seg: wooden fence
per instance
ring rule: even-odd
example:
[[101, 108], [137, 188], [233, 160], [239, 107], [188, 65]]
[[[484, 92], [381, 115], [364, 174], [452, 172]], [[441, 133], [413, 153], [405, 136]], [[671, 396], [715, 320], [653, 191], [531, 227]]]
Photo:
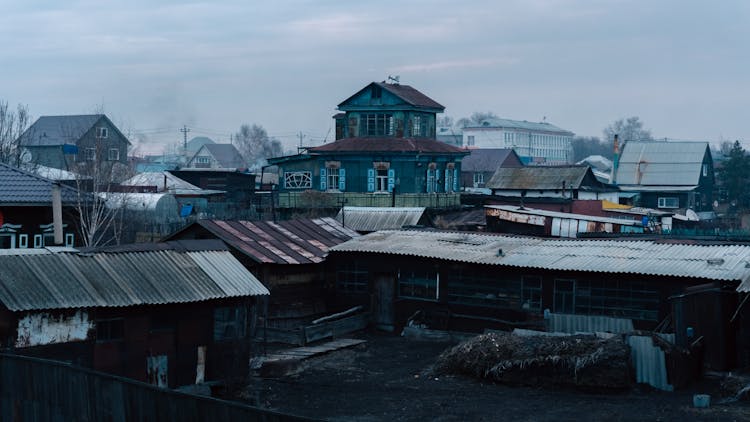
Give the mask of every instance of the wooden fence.
[[302, 192], [278, 192], [277, 208], [323, 208], [340, 207], [342, 203], [348, 206], [373, 207], [417, 207], [450, 208], [461, 207], [460, 193], [400, 193], [396, 195], [373, 193], [304, 191]]
[[252, 421], [275, 422], [312, 420], [208, 397], [194, 395], [163, 389], [147, 384], [70, 365], [66, 363], [16, 355], [0, 354], [0, 420], [23, 422], [52, 421], [178, 421]]

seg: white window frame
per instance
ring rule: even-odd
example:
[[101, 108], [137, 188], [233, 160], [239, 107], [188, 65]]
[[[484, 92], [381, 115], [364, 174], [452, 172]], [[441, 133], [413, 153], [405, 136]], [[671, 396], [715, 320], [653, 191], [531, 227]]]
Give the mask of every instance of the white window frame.
[[108, 152], [108, 160], [111, 161], [119, 161], [119, 149], [117, 148], [110, 148]]
[[467, 146], [471, 146], [475, 145], [475, 136], [473, 135], [467, 135]]
[[326, 174], [327, 190], [339, 191], [339, 180], [340, 182], [339, 167], [327, 167], [326, 170]]
[[388, 192], [388, 169], [380, 168], [375, 168], [375, 192]]
[[484, 184], [484, 173], [480, 172], [475, 172], [473, 175], [473, 183], [475, 187], [478, 187], [478, 185], [483, 184]]
[[412, 137], [420, 137], [421, 135], [422, 121], [421, 116], [418, 115], [413, 117], [412, 122]]
[[84, 152], [86, 161], [95, 161], [96, 159], [96, 148], [86, 148]]
[[668, 208], [672, 209], [679, 208], [679, 198], [677, 197], [658, 197], [658, 208]]
[[708, 176], [708, 164], [703, 164], [702, 167], [702, 174], [704, 177]]
[[284, 187], [287, 189], [308, 189], [312, 188], [312, 175], [310, 171], [294, 171], [290, 172], [284, 172]]
[[108, 138], [108, 128], [106, 127], [97, 127], [96, 130], [96, 137], [99, 139], [104, 139]]

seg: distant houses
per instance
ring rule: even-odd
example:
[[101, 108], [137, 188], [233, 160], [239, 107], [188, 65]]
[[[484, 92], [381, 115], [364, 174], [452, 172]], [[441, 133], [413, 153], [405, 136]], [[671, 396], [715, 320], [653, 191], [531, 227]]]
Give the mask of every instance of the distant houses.
[[[336, 141], [309, 149], [298, 155], [268, 159], [269, 163], [277, 166], [279, 174], [279, 191], [289, 196], [306, 191], [340, 194], [355, 206], [392, 206], [395, 201], [408, 197], [410, 202], [398, 204], [402, 206], [428, 206], [431, 200], [426, 194], [440, 194], [444, 196], [443, 204], [458, 206], [460, 186], [461, 160], [469, 152], [436, 140], [436, 114], [444, 110], [443, 106], [412, 87], [396, 83], [372, 82], [338, 105], [342, 113], [336, 114]], [[396, 195], [393, 200], [383, 196], [377, 197], [382, 194]]]
[[613, 183], [626, 195], [639, 196], [638, 206], [672, 210], [675, 209], [690, 209], [697, 212], [712, 210], [714, 179], [714, 170], [711, 152], [707, 142], [686, 142], [630, 141], [623, 146], [619, 159], [615, 158], [615, 166]]
[[470, 149], [501, 148], [512, 148], [518, 155], [524, 164], [531, 165], [552, 165], [569, 164], [572, 156], [572, 144], [573, 133], [546, 122], [534, 122], [495, 118], [482, 120], [479, 124], [463, 127], [463, 146]]
[[102, 162], [126, 164], [128, 151], [131, 143], [106, 115], [102, 114], [86, 115], [43, 116], [38, 119], [22, 134], [17, 143], [22, 149], [21, 158], [23, 162], [31, 163], [59, 169], [73, 169], [81, 163], [94, 162]]
[[469, 155], [462, 160], [461, 185], [466, 191], [473, 191], [476, 189], [484, 189], [496, 171], [500, 168], [516, 168], [524, 166], [520, 158], [514, 150], [510, 148], [490, 148], [486, 149], [472, 149]]

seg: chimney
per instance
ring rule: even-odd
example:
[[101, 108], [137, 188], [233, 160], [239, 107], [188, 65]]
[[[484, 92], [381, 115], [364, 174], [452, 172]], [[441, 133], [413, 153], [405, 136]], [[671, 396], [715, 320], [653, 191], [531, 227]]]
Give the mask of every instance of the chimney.
[[616, 176], [619, 164], [619, 149], [618, 134], [614, 134], [614, 140], [613, 144], [614, 150], [613, 165], [611, 170], [610, 183], [616, 186]]
[[63, 234], [62, 211], [61, 188], [59, 183], [54, 183], [52, 187], [52, 198], [53, 220], [54, 244], [58, 246], [63, 244]]

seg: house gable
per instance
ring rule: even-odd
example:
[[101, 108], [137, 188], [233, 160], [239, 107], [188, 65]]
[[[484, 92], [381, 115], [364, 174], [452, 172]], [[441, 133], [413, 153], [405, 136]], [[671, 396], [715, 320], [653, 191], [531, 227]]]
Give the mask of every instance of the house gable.
[[407, 85], [393, 84], [372, 82], [350, 97], [338, 105], [339, 110], [347, 111], [373, 109], [374, 108], [386, 110], [390, 109], [397, 110], [408, 110], [417, 109], [435, 113], [444, 111], [444, 107], [412, 87]]

